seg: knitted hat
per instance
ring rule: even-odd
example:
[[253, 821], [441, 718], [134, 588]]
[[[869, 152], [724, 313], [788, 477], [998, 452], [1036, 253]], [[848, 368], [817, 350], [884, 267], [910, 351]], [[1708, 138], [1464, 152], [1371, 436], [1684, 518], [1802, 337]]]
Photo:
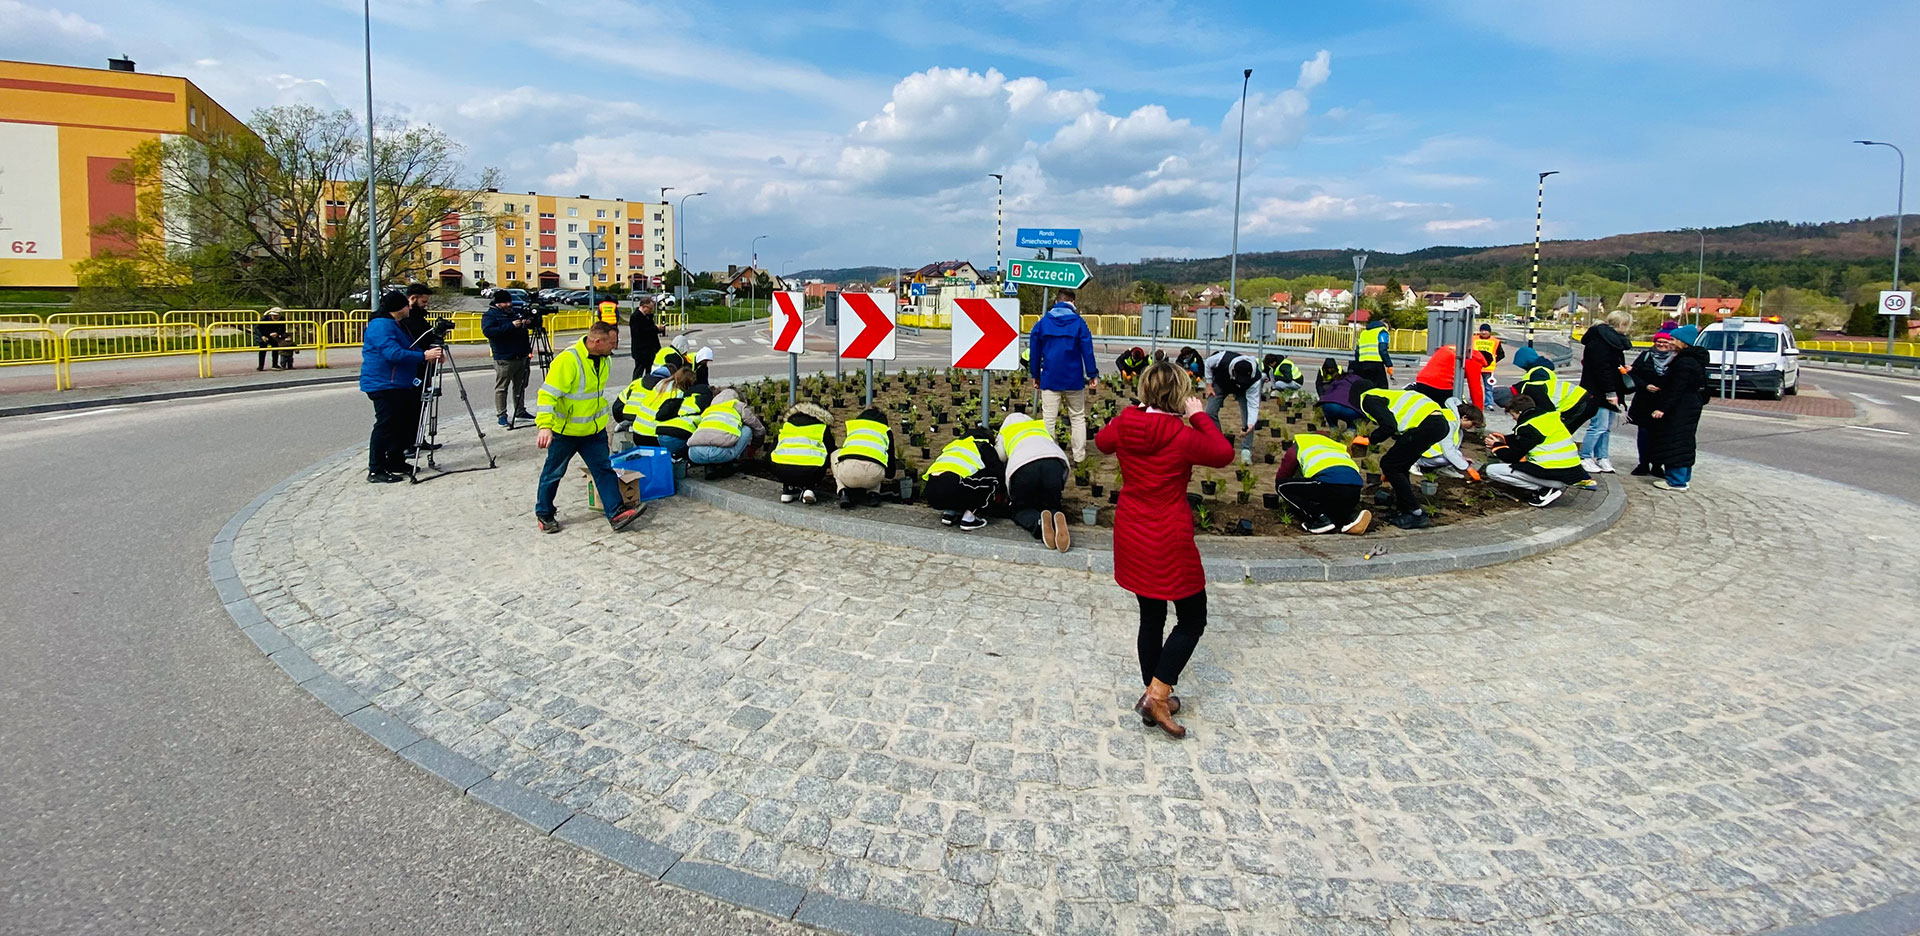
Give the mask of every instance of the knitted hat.
[[1687, 345], [1694, 345], [1698, 338], [1699, 330], [1696, 325], [1688, 324], [1670, 330], [1669, 336], [1673, 339]]

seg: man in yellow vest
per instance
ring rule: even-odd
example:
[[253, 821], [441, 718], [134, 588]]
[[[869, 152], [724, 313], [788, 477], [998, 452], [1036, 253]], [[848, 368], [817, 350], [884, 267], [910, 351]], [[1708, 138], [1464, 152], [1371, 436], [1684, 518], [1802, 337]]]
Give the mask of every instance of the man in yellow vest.
[[1001, 474], [1001, 461], [992, 444], [992, 437], [984, 427], [975, 427], [970, 433], [947, 444], [924, 475], [926, 499], [929, 505], [941, 511], [941, 523], [968, 531], [980, 529], [987, 524], [986, 518], [977, 515], [990, 504], [998, 488]]
[[1588, 480], [1589, 476], [1580, 463], [1577, 444], [1555, 410], [1540, 408], [1532, 397], [1523, 393], [1514, 393], [1504, 405], [1517, 425], [1511, 435], [1487, 434], [1489, 452], [1498, 462], [1488, 464], [1487, 480], [1521, 489], [1532, 506], [1545, 507], [1561, 497], [1566, 487]]
[[1482, 322], [1478, 328], [1476, 336], [1472, 341], [1471, 350], [1478, 352], [1485, 352], [1484, 378], [1487, 389], [1491, 389], [1496, 385], [1495, 372], [1499, 361], [1505, 360], [1505, 353], [1500, 339], [1492, 330], [1490, 323]]
[[1042, 421], [1021, 413], [1006, 416], [997, 436], [995, 451], [1004, 464], [1004, 478], [1013, 521], [1051, 548], [1064, 552], [1071, 547], [1071, 537], [1061, 503], [1068, 472], [1068, 460], [1065, 452], [1047, 432]]
[[788, 409], [773, 449], [769, 457], [775, 477], [782, 484], [781, 503], [791, 503], [797, 498], [809, 505], [817, 502], [816, 489], [821, 486], [827, 472], [830, 453], [836, 446], [831, 426], [832, 416], [825, 409], [811, 403], [799, 402]]
[[1368, 444], [1374, 439], [1392, 438], [1395, 444], [1381, 459], [1381, 473], [1392, 486], [1397, 513], [1387, 521], [1403, 529], [1418, 529], [1431, 525], [1410, 480], [1410, 469], [1424, 453], [1448, 436], [1451, 426], [1441, 407], [1425, 394], [1411, 390], [1370, 389], [1360, 394], [1359, 409], [1363, 416], [1379, 426], [1371, 438], [1357, 437], [1354, 444]]
[[1521, 348], [1514, 357], [1515, 363], [1524, 370], [1523, 378], [1513, 386], [1513, 392], [1526, 394], [1534, 399], [1537, 410], [1552, 409], [1559, 413], [1562, 422], [1570, 432], [1578, 431], [1600, 406], [1600, 401], [1577, 382], [1560, 379], [1554, 370], [1552, 361], [1531, 348]]
[[601, 299], [598, 304], [599, 321], [611, 324], [617, 324], [617, 303], [611, 299]]
[[1390, 331], [1386, 323], [1378, 320], [1371, 320], [1362, 325], [1356, 339], [1352, 371], [1377, 387], [1385, 388], [1390, 386], [1393, 362], [1389, 353]]
[[1313, 433], [1300, 433], [1289, 443], [1276, 476], [1276, 490], [1280, 497], [1301, 513], [1301, 528], [1311, 534], [1344, 533], [1356, 536], [1365, 533], [1372, 519], [1371, 511], [1358, 507], [1365, 478], [1344, 445], [1329, 437]]
[[644, 503], [631, 507], [623, 506], [619, 482], [611, 466], [607, 431], [609, 408], [605, 395], [609, 371], [609, 357], [618, 346], [618, 327], [597, 321], [575, 345], [556, 356], [538, 392], [536, 446], [547, 453], [537, 492], [535, 513], [538, 525], [543, 533], [557, 533], [562, 529], [556, 518], [554, 498], [573, 455], [578, 454], [589, 470], [606, 516], [615, 531], [625, 531], [646, 509]]
[[875, 494], [886, 480], [894, 479], [898, 466], [892, 429], [878, 406], [869, 406], [845, 424], [846, 438], [832, 456], [832, 472], [835, 478], [840, 508], [850, 509], [859, 504], [873, 505]]

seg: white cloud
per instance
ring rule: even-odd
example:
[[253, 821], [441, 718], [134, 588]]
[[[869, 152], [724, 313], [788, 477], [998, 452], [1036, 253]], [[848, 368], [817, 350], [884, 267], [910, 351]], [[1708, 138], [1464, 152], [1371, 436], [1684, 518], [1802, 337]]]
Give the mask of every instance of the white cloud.
[[95, 68], [106, 64], [98, 58], [103, 54], [110, 54], [105, 28], [81, 15], [54, 8], [35, 6], [13, 0], [0, 0], [0, 57], [36, 61], [57, 61], [66, 58], [83, 61], [89, 59]]
[[1443, 233], [1478, 229], [1490, 227], [1493, 223], [1493, 219], [1488, 217], [1446, 220], [1442, 219], [1431, 220], [1425, 223], [1424, 229], [1430, 233]]
[[[1246, 122], [1248, 138], [1258, 150], [1298, 143], [1307, 128], [1311, 92], [1326, 82], [1331, 74], [1330, 53], [1324, 49], [1300, 65], [1298, 80], [1294, 86], [1274, 94], [1250, 93], [1247, 99]], [[1222, 133], [1237, 133], [1240, 113], [1240, 103], [1236, 100], [1222, 120]]]

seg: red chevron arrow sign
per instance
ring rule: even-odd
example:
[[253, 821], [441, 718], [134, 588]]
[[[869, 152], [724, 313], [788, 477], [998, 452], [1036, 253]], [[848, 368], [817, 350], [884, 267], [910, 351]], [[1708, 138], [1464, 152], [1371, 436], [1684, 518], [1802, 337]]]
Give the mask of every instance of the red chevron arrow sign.
[[952, 365], [963, 369], [1016, 370], [1019, 366], [1018, 343], [1019, 300], [1015, 298], [963, 298], [955, 301], [959, 313], [952, 317]]
[[796, 291], [780, 291], [773, 294], [774, 301], [769, 322], [769, 332], [772, 337], [772, 346], [778, 353], [805, 353], [803, 309], [804, 305], [804, 294]]
[[840, 358], [891, 360], [896, 358], [896, 295], [890, 292], [856, 293], [840, 293], [840, 311], [838, 329]]

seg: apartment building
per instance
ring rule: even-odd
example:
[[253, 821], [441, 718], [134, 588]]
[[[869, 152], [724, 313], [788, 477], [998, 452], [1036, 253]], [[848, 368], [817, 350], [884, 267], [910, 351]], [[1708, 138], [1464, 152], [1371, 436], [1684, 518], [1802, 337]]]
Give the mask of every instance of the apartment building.
[[470, 234], [475, 219], [454, 215], [444, 221], [440, 260], [423, 278], [451, 287], [520, 282], [531, 288], [597, 288], [649, 286], [673, 267], [675, 254], [673, 207], [670, 203], [504, 192], [489, 189], [468, 206], [473, 215], [493, 220], [487, 230]]

